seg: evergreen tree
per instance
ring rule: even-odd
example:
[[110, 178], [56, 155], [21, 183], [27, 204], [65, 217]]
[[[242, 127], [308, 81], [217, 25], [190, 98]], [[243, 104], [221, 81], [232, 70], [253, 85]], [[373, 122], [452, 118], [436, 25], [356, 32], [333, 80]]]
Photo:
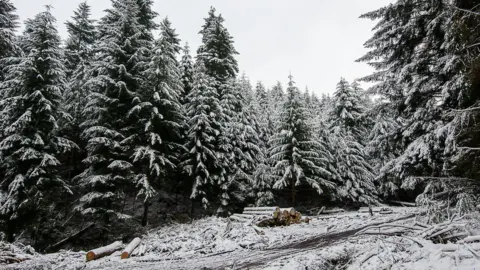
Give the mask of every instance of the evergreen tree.
[[366, 204], [374, 203], [376, 200], [376, 189], [373, 180], [372, 168], [368, 162], [364, 147], [362, 144], [363, 127], [362, 126], [362, 109], [360, 106], [360, 99], [354, 92], [347, 81], [342, 78], [338, 84], [337, 89], [335, 93], [330, 122], [330, 127], [332, 134], [332, 143], [335, 150], [334, 155], [336, 159], [335, 164], [336, 170], [340, 176], [340, 183], [338, 191], [340, 196], [345, 199]]
[[[215, 79], [217, 83], [216, 87], [218, 92], [220, 89], [221, 85], [226, 83], [230, 79], [235, 78], [238, 71], [238, 63], [234, 56], [238, 54], [234, 47], [233, 39], [223, 24], [224, 20], [222, 16], [215, 14], [215, 9], [211, 7], [208, 18], [205, 18], [205, 22], [200, 33], [202, 36], [202, 43], [197, 51], [197, 61], [201, 62], [206, 68], [207, 75]], [[222, 94], [219, 92], [221, 98]]]
[[181, 76], [182, 76], [183, 91], [182, 104], [186, 105], [187, 101], [188, 102], [186, 97], [189, 95], [192, 90], [193, 86], [193, 62], [192, 57], [190, 53], [190, 49], [188, 43], [186, 43], [182, 51], [182, 55], [180, 63]]
[[75, 71], [83, 64], [88, 63], [92, 56], [92, 46], [95, 41], [95, 31], [94, 20], [91, 19], [91, 8], [86, 2], [82, 2], [74, 12], [74, 16], [72, 16], [72, 21], [67, 21], [66, 25], [69, 36], [66, 42], [65, 51], [65, 65], [67, 69], [67, 77], [70, 78]]
[[28, 227], [33, 230], [37, 226], [36, 233], [37, 238], [42, 237], [41, 226], [53, 226], [56, 221], [51, 214], [55, 213], [58, 196], [67, 193], [71, 193], [70, 189], [59, 176], [58, 171], [60, 163], [58, 159], [59, 154], [72, 149], [75, 145], [67, 139], [57, 136], [58, 126], [57, 122], [63, 113], [61, 109], [62, 96], [65, 89], [65, 68], [62, 62], [61, 40], [55, 27], [55, 19], [47, 6], [47, 10], [26, 21], [26, 29], [30, 30], [25, 33], [22, 46], [25, 50], [25, 55], [16, 59], [14, 64], [6, 67], [6, 80], [0, 84], [4, 97], [2, 104], [2, 120], [6, 127], [3, 131], [4, 135], [0, 143], [1, 166], [5, 173], [1, 186], [2, 191], [5, 195], [0, 203], [0, 214], [7, 224], [7, 235], [8, 241], [13, 241], [15, 234]]
[[143, 196], [145, 201], [144, 208], [143, 226], [147, 225], [149, 199], [155, 195], [154, 185], [158, 187], [160, 179], [168, 179], [179, 162], [180, 158], [184, 151], [181, 144], [182, 126], [185, 119], [185, 114], [180, 101], [183, 92], [179, 64], [176, 59], [179, 50], [177, 36], [169, 21], [166, 19], [161, 22], [161, 37], [156, 43], [154, 49], [154, 55], [146, 73], [148, 77], [148, 87], [140, 94], [140, 98], [135, 100], [136, 105], [129, 113], [134, 119], [138, 119], [138, 130], [132, 137], [134, 150], [132, 162], [135, 166], [137, 186], [140, 190], [138, 194]]
[[447, 23], [446, 10], [448, 4], [442, 0], [427, 1], [415, 0], [400, 0], [388, 6], [366, 14], [361, 17], [378, 20], [373, 37], [364, 44], [370, 51], [357, 61], [367, 62], [376, 69], [375, 73], [362, 79], [364, 81], [377, 83], [369, 91], [388, 99], [391, 109], [396, 113], [395, 117], [401, 118], [401, 124], [397, 133], [400, 136], [392, 137], [402, 150], [401, 155], [387, 164], [382, 171], [395, 177], [402, 179], [405, 187], [414, 187], [418, 181], [420, 176], [440, 176], [444, 173], [443, 168], [444, 159], [442, 142], [444, 135], [440, 131], [444, 126], [441, 113], [448, 105], [438, 98], [441, 94], [451, 75], [445, 67], [446, 60], [445, 31]]
[[213, 87], [214, 83], [213, 79], [206, 74], [206, 69], [199, 62], [195, 68], [193, 80], [193, 87], [188, 97], [189, 102], [187, 108], [188, 126], [189, 126], [187, 147], [188, 153], [187, 158], [183, 165], [187, 173], [194, 178], [194, 184], [192, 188], [191, 198], [194, 199], [200, 197], [203, 207], [207, 208], [210, 203], [209, 199], [212, 195], [210, 192], [216, 184], [218, 177], [220, 166], [217, 153], [216, 144], [222, 128], [219, 118], [222, 110], [216, 89]]
[[18, 27], [18, 17], [16, 14], [16, 9], [14, 5], [8, 0], [0, 0], [0, 82], [4, 81], [5, 78], [3, 69], [8, 62], [6, 58], [13, 56], [18, 52], [18, 48], [16, 48], [15, 36], [15, 32]]
[[83, 170], [82, 164], [78, 161], [85, 158], [85, 145], [80, 137], [81, 131], [80, 124], [85, 120], [82, 112], [87, 103], [88, 89], [85, 85], [90, 75], [90, 71], [93, 58], [93, 46], [96, 36], [96, 32], [94, 22], [91, 18], [91, 8], [86, 2], [82, 2], [74, 13], [72, 20], [66, 23], [67, 29], [69, 36], [66, 42], [64, 63], [65, 63], [67, 79], [67, 88], [64, 95], [65, 99], [64, 106], [66, 110], [73, 118], [66, 123], [62, 123], [62, 133], [80, 146], [80, 148], [67, 158], [64, 158], [67, 168], [69, 178], [79, 173]]
[[357, 89], [353, 89], [347, 81], [342, 77], [340, 81], [337, 85], [337, 89], [334, 95], [334, 105], [332, 113], [334, 114], [333, 118], [336, 120], [332, 124], [342, 126], [349, 133], [359, 142], [362, 142], [363, 136], [365, 133], [364, 129], [366, 125], [365, 120], [362, 116], [365, 110], [362, 105], [362, 103]]
[[145, 30], [144, 26], [139, 23], [139, 9], [135, 0], [112, 0], [112, 8], [108, 10], [106, 16], [101, 19], [99, 29], [102, 29], [99, 41], [96, 48], [92, 74], [94, 75], [88, 83], [88, 87], [92, 90], [88, 97], [89, 101], [86, 106], [85, 111], [87, 119], [82, 125], [84, 129], [83, 136], [87, 143], [88, 157], [83, 161], [87, 166], [86, 170], [77, 177], [86, 192], [82, 197], [77, 208], [84, 214], [92, 214], [103, 218], [104, 222], [108, 224], [112, 217], [122, 217], [119, 201], [125, 188], [133, 183], [132, 165], [130, 159], [138, 123], [137, 119], [125, 117], [140, 97], [138, 91], [145, 86], [144, 77], [144, 69], [147, 64], [144, 53], [149, 51], [150, 42], [143, 34]]
[[282, 189], [290, 186], [292, 205], [296, 206], [296, 187], [304, 183], [308, 184], [320, 194], [326, 193], [335, 187], [335, 184], [330, 180], [332, 175], [325, 166], [323, 156], [326, 150], [315, 139], [308, 125], [305, 110], [301, 101], [300, 93], [290, 76], [287, 91], [287, 96], [281, 114], [280, 125], [270, 142], [271, 146], [270, 151], [270, 157], [275, 164], [274, 172], [279, 178], [275, 183], [273, 188], [278, 189]]

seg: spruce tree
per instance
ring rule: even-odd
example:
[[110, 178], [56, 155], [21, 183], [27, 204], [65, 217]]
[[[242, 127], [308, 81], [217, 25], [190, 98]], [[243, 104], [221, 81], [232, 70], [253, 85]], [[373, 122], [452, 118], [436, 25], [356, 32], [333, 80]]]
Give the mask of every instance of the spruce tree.
[[139, 9], [135, 0], [112, 0], [112, 7], [100, 21], [101, 34], [96, 48], [92, 71], [93, 76], [87, 83], [91, 90], [88, 97], [89, 101], [85, 107], [86, 121], [81, 125], [84, 129], [82, 136], [87, 142], [88, 157], [83, 161], [87, 166], [86, 170], [77, 177], [85, 193], [79, 201], [78, 209], [84, 214], [93, 215], [99, 217], [108, 224], [112, 217], [122, 217], [119, 201], [126, 187], [131, 186], [134, 180], [133, 166], [130, 161], [131, 151], [134, 147], [136, 129], [139, 119], [125, 118], [140, 97], [139, 90], [145, 86], [144, 77], [144, 69], [147, 63], [144, 53], [149, 52], [150, 41], [142, 33], [146, 33], [143, 25], [139, 23]]
[[87, 103], [88, 89], [85, 84], [89, 78], [93, 59], [93, 44], [95, 43], [96, 33], [94, 22], [91, 18], [91, 8], [86, 2], [82, 2], [74, 13], [71, 21], [66, 22], [67, 29], [69, 36], [66, 42], [64, 60], [66, 69], [67, 81], [68, 86], [65, 92], [64, 99], [65, 99], [64, 106], [66, 110], [73, 118], [62, 124], [62, 133], [76, 143], [81, 147], [69, 157], [64, 157], [68, 172], [66, 175], [70, 178], [78, 174], [84, 169], [80, 161], [85, 157], [86, 153], [85, 148], [85, 144], [80, 137], [81, 131], [80, 124], [85, 120], [82, 112]]
[[192, 90], [193, 86], [193, 62], [192, 57], [190, 53], [190, 49], [188, 43], [186, 43], [182, 51], [182, 55], [180, 63], [180, 69], [182, 78], [183, 90], [182, 104], [185, 106], [188, 102], [186, 97], [189, 95]]
[[238, 64], [235, 57], [238, 53], [235, 49], [233, 39], [223, 24], [224, 20], [222, 16], [215, 14], [215, 8], [211, 7], [211, 8], [200, 33], [202, 36], [202, 43], [197, 51], [197, 60], [205, 66], [207, 74], [216, 80], [217, 84], [217, 91], [219, 91], [222, 84], [226, 84], [229, 79], [235, 78], [238, 71]]
[[144, 214], [142, 222], [143, 226], [147, 225], [149, 200], [156, 194], [154, 187], [162, 188], [159, 182], [163, 180], [162, 184], [165, 185], [178, 163], [184, 152], [181, 139], [183, 123], [185, 119], [185, 114], [180, 101], [183, 92], [179, 65], [176, 58], [179, 50], [177, 36], [169, 21], [166, 19], [161, 22], [161, 37], [155, 44], [153, 57], [146, 72], [148, 79], [147, 87], [139, 94], [140, 98], [134, 100], [135, 105], [129, 113], [132, 119], [138, 119], [138, 130], [132, 137], [134, 148], [131, 162], [135, 165], [136, 183], [140, 194], [144, 199]]
[[16, 9], [14, 5], [8, 0], [0, 0], [0, 82], [4, 81], [5, 78], [3, 69], [9, 61], [5, 58], [13, 56], [17, 53], [19, 53], [19, 49], [17, 48], [16, 44], [15, 32], [18, 27], [18, 22], [19, 18], [16, 13]]
[[442, 108], [447, 108], [448, 104], [438, 98], [445, 90], [454, 86], [447, 83], [452, 76], [444, 64], [449, 62], [446, 52], [445, 35], [447, 20], [445, 11], [449, 9], [446, 2], [442, 0], [427, 1], [415, 0], [401, 0], [372, 12], [362, 15], [361, 17], [379, 21], [375, 27], [373, 36], [364, 45], [370, 51], [357, 61], [367, 62], [377, 70], [372, 75], [362, 78], [363, 81], [376, 83], [369, 91], [387, 99], [396, 117], [402, 120], [397, 133], [400, 136], [392, 137], [402, 150], [401, 155], [387, 164], [382, 171], [402, 180], [405, 187], [413, 187], [418, 183], [422, 175], [427, 176], [440, 176], [444, 173], [443, 168], [444, 159], [442, 142], [443, 136], [441, 131], [445, 124], [442, 118]]
[[0, 87], [4, 97], [2, 101], [2, 120], [5, 126], [3, 137], [0, 143], [1, 166], [5, 173], [1, 186], [2, 192], [5, 196], [0, 203], [0, 214], [7, 224], [7, 241], [14, 241], [14, 235], [26, 228], [30, 228], [36, 235], [37, 239], [42, 237], [41, 229], [45, 226], [53, 226], [56, 221], [52, 215], [55, 211], [58, 197], [65, 193], [71, 193], [69, 188], [59, 176], [58, 171], [60, 164], [58, 157], [62, 153], [70, 150], [75, 146], [71, 141], [58, 136], [58, 119], [65, 113], [61, 111], [62, 96], [65, 89], [65, 68], [62, 62], [61, 40], [55, 25], [55, 19], [50, 12], [50, 6], [47, 10], [26, 21], [26, 27], [29, 31], [25, 32], [22, 46], [25, 50], [25, 55], [17, 58], [12, 65], [6, 67], [5, 81], [1, 83]]
[[298, 89], [290, 76], [287, 90], [286, 99], [281, 112], [279, 128], [277, 129], [270, 142], [271, 146], [270, 151], [270, 159], [275, 162], [274, 171], [278, 178], [272, 188], [279, 189], [289, 187], [291, 191], [291, 195], [292, 205], [295, 206], [297, 201], [297, 187], [303, 183], [307, 184], [317, 191], [318, 194], [329, 193], [336, 186], [331, 180], [332, 175], [324, 165], [323, 155], [326, 150], [315, 140], [308, 124], [305, 109]]
[[208, 208], [212, 196], [211, 191], [216, 185], [221, 167], [218, 158], [216, 144], [221, 131], [222, 126], [219, 120], [222, 110], [217, 92], [214, 86], [214, 80], [206, 74], [206, 70], [202, 63], [198, 63], [195, 68], [193, 80], [193, 87], [188, 97], [189, 102], [187, 107], [188, 127], [189, 125], [187, 148], [188, 153], [187, 158], [183, 164], [185, 170], [194, 180], [191, 196], [192, 199], [201, 198], [201, 202], [204, 208]]
[[340, 176], [338, 194], [344, 199], [365, 204], [370, 204], [376, 202], [376, 189], [373, 181], [374, 177], [365, 152], [365, 148], [362, 144], [363, 139], [362, 110], [359, 97], [355, 93], [346, 80], [342, 78], [338, 84], [337, 89], [334, 94], [334, 99], [330, 121], [330, 127], [332, 134], [332, 143], [336, 160], [334, 164], [337, 172]]

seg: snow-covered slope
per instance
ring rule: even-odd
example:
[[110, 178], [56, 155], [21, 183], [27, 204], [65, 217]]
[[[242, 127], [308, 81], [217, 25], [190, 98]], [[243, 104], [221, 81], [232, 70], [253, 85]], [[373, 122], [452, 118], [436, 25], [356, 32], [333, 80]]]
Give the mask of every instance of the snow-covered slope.
[[[152, 230], [145, 236], [142, 242], [146, 250], [145, 255], [124, 260], [120, 260], [120, 251], [105, 258], [85, 263], [85, 252], [74, 252], [66, 251], [45, 255], [36, 255], [34, 259], [15, 265], [10, 265], [5, 269], [221, 269], [307, 269], [329, 269], [334, 265], [344, 265], [352, 269], [448, 269], [455, 266], [459, 269], [473, 269], [472, 266], [480, 262], [475, 256], [475, 251], [471, 252], [466, 248], [460, 249], [456, 252], [447, 254], [441, 251], [442, 246], [419, 238], [413, 241], [406, 238], [394, 236], [358, 235], [359, 230], [370, 224], [376, 224], [398, 220], [398, 224], [411, 225], [415, 219], [414, 215], [418, 210], [414, 208], [394, 208], [393, 214], [371, 216], [354, 212], [317, 218], [309, 223], [282, 227], [256, 229], [250, 224], [234, 223], [222, 218], [211, 217], [196, 221], [190, 224], [180, 224]], [[461, 220], [472, 225], [479, 222], [478, 215], [473, 218]]]

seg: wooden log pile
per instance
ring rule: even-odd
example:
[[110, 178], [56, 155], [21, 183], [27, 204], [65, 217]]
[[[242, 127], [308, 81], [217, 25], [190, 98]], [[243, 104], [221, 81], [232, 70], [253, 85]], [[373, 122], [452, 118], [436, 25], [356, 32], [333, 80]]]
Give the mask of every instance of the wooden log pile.
[[242, 214], [235, 214], [229, 217], [231, 221], [246, 223], [256, 223], [258, 227], [285, 226], [293, 224], [298, 224], [302, 222], [309, 223], [309, 218], [302, 219], [301, 213], [292, 208], [266, 207], [245, 207]]
[[19, 263], [30, 259], [30, 257], [19, 254], [14, 253], [14, 252], [7, 251], [4, 251], [0, 252], [0, 265], [2, 264], [6, 264]]

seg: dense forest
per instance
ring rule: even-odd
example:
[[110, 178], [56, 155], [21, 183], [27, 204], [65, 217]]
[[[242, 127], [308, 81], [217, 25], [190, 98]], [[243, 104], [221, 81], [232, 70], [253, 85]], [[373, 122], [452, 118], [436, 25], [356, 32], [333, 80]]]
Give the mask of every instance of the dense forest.
[[[340, 77], [336, 89], [314, 89], [320, 91], [331, 91], [333, 95], [316, 96], [313, 91], [300, 89], [292, 76], [278, 75], [281, 82], [272, 86], [250, 82], [246, 74], [239, 74], [234, 39], [224, 25], [224, 18], [212, 7], [199, 27], [202, 43], [193, 58], [188, 43], [182, 41], [169, 19], [159, 19], [151, 0], [111, 0], [111, 6], [99, 20], [92, 20], [90, 7], [85, 1], [76, 9], [67, 23], [69, 37], [62, 41], [50, 7], [24, 22], [24, 33], [17, 33], [20, 24], [14, 4], [9, 0], [0, 0], [0, 225], [3, 240], [28, 242], [41, 250], [76, 229], [94, 221], [97, 226], [79, 245], [137, 234], [149, 226], [158, 226], [167, 220], [206, 215], [226, 216], [248, 205], [267, 206], [271, 205], [292, 206], [334, 205], [355, 207], [376, 204], [390, 200], [410, 200], [429, 207], [455, 207], [460, 211], [470, 211], [478, 202], [479, 186], [480, 116], [480, 32], [480, 0], [400, 0], [360, 17], [377, 21], [370, 39], [363, 44], [369, 51], [357, 60], [373, 67], [375, 73], [350, 82]], [[373, 86], [362, 90], [363, 81]]]

